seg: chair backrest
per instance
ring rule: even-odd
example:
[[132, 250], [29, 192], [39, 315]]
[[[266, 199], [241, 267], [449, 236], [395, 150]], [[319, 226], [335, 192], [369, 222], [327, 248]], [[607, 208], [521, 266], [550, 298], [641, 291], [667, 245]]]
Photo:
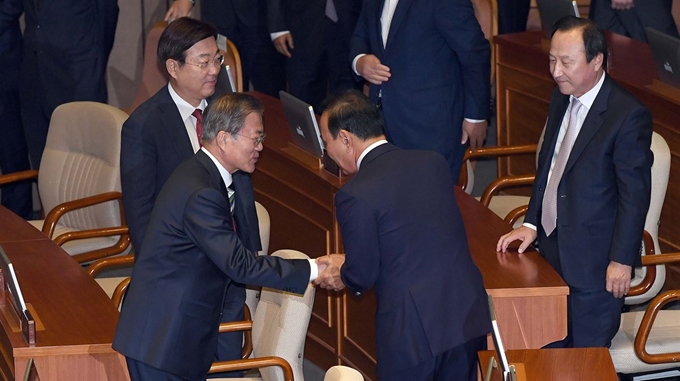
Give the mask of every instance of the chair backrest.
[[[295, 381], [304, 381], [303, 370], [304, 346], [314, 299], [315, 290], [310, 282], [303, 296], [267, 288], [262, 289], [260, 301], [253, 319], [253, 329], [252, 333], [253, 345], [253, 350], [255, 357], [278, 356], [288, 361], [293, 370]], [[283, 380], [283, 372], [277, 366], [260, 369], [263, 381]], [[289, 259], [308, 259], [308, 256], [298, 251], [285, 249], [277, 251], [271, 255]]]
[[259, 225], [259, 230], [262, 250], [258, 252], [258, 255], [268, 255], [270, 236], [270, 232], [271, 224], [269, 214], [266, 209], [263, 205], [256, 201], [255, 203], [258, 221]]
[[[121, 128], [128, 115], [119, 109], [106, 104], [94, 102], [72, 102], [58, 106], [52, 114], [45, 148], [40, 167], [38, 183], [40, 196], [45, 212], [49, 211], [61, 203], [102, 193], [121, 190], [120, 177], [120, 152]], [[68, 227], [80, 230], [121, 225], [120, 212], [116, 200], [99, 205], [80, 209], [64, 215], [59, 222]]]
[[167, 83], [169, 79], [169, 75], [163, 64], [158, 61], [157, 52], [160, 37], [163, 31], [167, 26], [167, 22], [161, 21], [155, 24], [149, 32], [145, 41], [142, 72], [141, 79], [137, 93], [132, 104], [128, 109], [128, 113], [132, 113], [137, 107], [148, 99], [153, 95]]
[[328, 369], [324, 377], [324, 381], [364, 381], [363, 375], [356, 370], [352, 368], [345, 366], [340, 365], [336, 365]]
[[[651, 170], [651, 194], [650, 205], [646, 217], [644, 229], [649, 232], [654, 242], [654, 247], [655, 253], [660, 253], [660, 249], [658, 239], [658, 232], [661, 212], [663, 205], [668, 184], [671, 160], [670, 150], [668, 145], [663, 137], [657, 133], [653, 131], [651, 146], [651, 150], [654, 156], [654, 161]], [[648, 291], [641, 295], [627, 297], [624, 304], [631, 305], [644, 303], [656, 296], [663, 286], [665, 279], [666, 270], [665, 265], [656, 265], [656, 276], [653, 285]], [[645, 276], [647, 269], [645, 266], [635, 269], [635, 275], [631, 283], [633, 286], [639, 283]], [[642, 253], [646, 253], [645, 249]]]
[[224, 65], [229, 65], [232, 71], [234, 78], [234, 82], [235, 88], [237, 92], [243, 92], [244, 88], [241, 58], [237, 48], [231, 40], [227, 40], [227, 51], [223, 53], [225, 53], [225, 58]]

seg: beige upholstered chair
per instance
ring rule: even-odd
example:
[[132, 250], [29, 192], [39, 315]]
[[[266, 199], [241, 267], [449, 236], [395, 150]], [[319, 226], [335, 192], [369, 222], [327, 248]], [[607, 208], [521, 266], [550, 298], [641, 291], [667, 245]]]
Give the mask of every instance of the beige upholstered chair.
[[364, 381], [363, 375], [356, 370], [347, 366], [337, 365], [329, 368], [324, 377], [324, 381]]
[[130, 248], [121, 200], [119, 163], [121, 130], [123, 122], [127, 119], [127, 114], [116, 108], [105, 104], [93, 102], [71, 102], [59, 106], [52, 115], [45, 148], [39, 171], [28, 171], [7, 176], [37, 178], [39, 193], [43, 208], [47, 215], [44, 220], [28, 221], [56, 242], [79, 262], [83, 263], [99, 258], [127, 252]]
[[[666, 378], [680, 375], [679, 369], [680, 349], [680, 310], [662, 310], [669, 302], [676, 302], [680, 300], [680, 290], [671, 290], [659, 294], [650, 302], [645, 311], [628, 312], [622, 314], [619, 331], [612, 341], [610, 352], [617, 373], [644, 375], [646, 380]], [[680, 253], [647, 255], [642, 257], [643, 265], [650, 266], [680, 262]], [[652, 239], [649, 234], [645, 234], [646, 245], [649, 254], [653, 254], [653, 246]]]
[[[258, 202], [255, 203], [259, 226], [259, 230], [262, 250], [257, 253], [259, 255], [268, 255], [270, 232], [270, 217], [265, 207]], [[251, 314], [255, 315], [259, 299], [260, 289], [257, 287], [247, 286], [246, 291], [246, 303], [250, 310]]]
[[[289, 380], [292, 374], [296, 381], [304, 381], [303, 370], [304, 346], [314, 298], [315, 290], [310, 282], [303, 296], [271, 289], [263, 288], [257, 310], [251, 322], [224, 323], [220, 325], [220, 332], [228, 332], [252, 329], [253, 351], [255, 358], [214, 363], [210, 372], [218, 372], [259, 368], [261, 378], [250, 378], [246, 380], [280, 381]], [[295, 250], [279, 250], [271, 255], [289, 259], [309, 259], [307, 255]]]
[[[663, 206], [669, 178], [671, 159], [669, 146], [661, 135], [654, 132], [652, 138], [651, 149], [654, 155], [654, 159], [651, 177], [652, 181], [650, 205], [647, 214], [644, 228], [649, 234], [653, 241], [653, 248], [655, 253], [660, 253], [658, 237], [658, 233], [661, 211]], [[649, 267], [645, 266], [635, 269], [635, 274], [631, 282], [631, 288], [640, 285], [648, 272], [651, 272], [650, 278], [654, 276], [654, 281], [649, 285], [642, 288], [635, 289], [627, 296], [625, 301], [626, 305], [633, 305], [645, 303], [657, 295], [663, 286], [666, 276], [666, 270], [665, 266], [661, 264], [654, 267]], [[643, 255], [648, 252], [643, 241]]]

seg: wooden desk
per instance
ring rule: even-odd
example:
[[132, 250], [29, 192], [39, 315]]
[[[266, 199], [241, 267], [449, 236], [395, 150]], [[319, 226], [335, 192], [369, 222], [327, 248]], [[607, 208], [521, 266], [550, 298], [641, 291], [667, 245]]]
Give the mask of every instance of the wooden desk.
[[[510, 363], [523, 363], [526, 371], [527, 381], [583, 381], [587, 380], [608, 381], [619, 381], [608, 350], [604, 348], [570, 348], [568, 349], [544, 349], [510, 350], [506, 351]], [[478, 353], [482, 374], [482, 380], [485, 380], [487, 367], [490, 357], [496, 355], [496, 351], [482, 351]], [[491, 381], [502, 381], [502, 376], [498, 369], [493, 369]]]
[[[508, 348], [537, 348], [566, 336], [566, 298], [568, 288], [553, 269], [534, 251], [521, 255], [496, 253], [495, 246], [499, 236], [510, 229], [502, 220], [464, 192], [455, 190], [465, 222], [468, 238], [473, 258], [483, 274], [485, 286], [494, 299], [497, 315], [504, 326], [504, 339]], [[279, 100], [253, 92], [265, 104], [264, 123], [268, 136], [256, 170], [252, 177], [257, 200], [267, 208], [271, 221], [270, 251], [291, 247], [314, 257], [342, 251], [342, 243], [333, 205], [334, 193], [346, 182], [322, 170], [314, 170], [299, 163], [281, 151], [291, 139]], [[368, 380], [375, 379], [375, 299], [372, 291], [360, 299], [343, 292], [339, 293], [317, 290], [305, 351], [306, 358], [324, 368], [341, 363], [350, 365], [360, 370]]]
[[[0, 361], [0, 378], [10, 380], [22, 380], [29, 357], [33, 359], [40, 381], [85, 380], [129, 380], [124, 358], [112, 349], [111, 345], [118, 318], [118, 312], [102, 289], [83, 270], [79, 264], [44, 235], [40, 238], [30, 233], [30, 229], [37, 230], [21, 219], [15, 221], [12, 212], [0, 206], [0, 235], [4, 241], [0, 243], [13, 264], [26, 302], [31, 304], [36, 314], [37, 344], [31, 347], [25, 342], [20, 332], [13, 332], [10, 321], [0, 312], [0, 350], [2, 354]], [[16, 232], [17, 240], [7, 242], [6, 232]], [[4, 295], [0, 295], [0, 311], [9, 307], [4, 304]]]
[[[540, 46], [542, 35], [539, 31], [497, 36], [493, 39], [497, 54], [496, 80], [497, 130], [499, 145], [523, 144], [536, 144], [546, 120], [551, 93], [556, 86], [549, 72], [548, 52]], [[609, 57], [609, 72], [613, 78], [649, 108], [653, 118], [654, 130], [665, 138], [670, 147], [672, 158], [669, 182], [660, 224], [659, 237], [662, 252], [680, 251], [680, 225], [675, 223], [674, 214], [680, 207], [680, 112], [680, 98], [674, 98], [655, 92], [649, 88], [656, 76], [656, 72], [648, 45], [616, 34], [606, 34], [611, 53]], [[503, 159], [498, 162], [499, 174], [535, 174], [535, 159], [532, 154], [521, 158]]]

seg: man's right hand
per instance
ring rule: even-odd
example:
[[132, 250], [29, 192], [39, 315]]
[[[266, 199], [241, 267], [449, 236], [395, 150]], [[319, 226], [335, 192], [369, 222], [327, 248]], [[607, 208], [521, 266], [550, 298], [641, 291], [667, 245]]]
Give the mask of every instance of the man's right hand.
[[510, 243], [514, 241], [518, 240], [522, 241], [518, 249], [518, 253], [523, 253], [531, 243], [535, 241], [537, 237], [537, 233], [535, 230], [525, 226], [522, 226], [502, 236], [499, 240], [497, 244], [497, 251], [505, 253]]
[[367, 54], [359, 58], [356, 63], [357, 72], [365, 79], [371, 83], [378, 85], [382, 84], [384, 82], [388, 81], [391, 76], [390, 68], [382, 64], [376, 56], [371, 54]]
[[273, 42], [277, 51], [282, 54], [289, 58], [293, 57], [290, 50], [294, 48], [293, 38], [291, 33], [287, 33], [280, 36], [273, 40]]
[[171, 22], [180, 17], [185, 17], [189, 16], [193, 7], [193, 3], [188, 0], [174, 0], [165, 16], [164, 21]]

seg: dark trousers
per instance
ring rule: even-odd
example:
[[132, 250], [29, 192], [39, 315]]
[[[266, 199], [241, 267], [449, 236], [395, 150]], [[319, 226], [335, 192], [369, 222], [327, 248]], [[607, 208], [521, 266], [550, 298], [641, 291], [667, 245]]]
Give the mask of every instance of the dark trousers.
[[[568, 328], [567, 337], [563, 340], [549, 344], [546, 348], [595, 347], [610, 347], [612, 338], [616, 335], [620, 324], [621, 312], [624, 302], [624, 298], [614, 298], [611, 293], [607, 292], [605, 286], [605, 274], [602, 274], [602, 287], [595, 289], [581, 289], [573, 286], [565, 279], [570, 292], [567, 298], [567, 308]], [[550, 236], [546, 238], [543, 228], [538, 227], [539, 237], [540, 253], [564, 279], [559, 259], [560, 255], [558, 247], [558, 229], [554, 230]], [[569, 255], [580, 255], [577, 253], [569, 253]]]
[[611, 0], [592, 0], [589, 12], [589, 18], [594, 21], [601, 28], [619, 34], [624, 35], [642, 41], [647, 42], [645, 28], [650, 27], [677, 38], [679, 37], [678, 31], [672, 13], [672, 0], [646, 0], [642, 3], [628, 10], [616, 10], [611, 8]]
[[[0, 60], [0, 66], [7, 69], [0, 79], [0, 170], [5, 174], [22, 171], [30, 169], [27, 147], [21, 117], [19, 98], [19, 68], [21, 60], [19, 55], [20, 49], [13, 51], [3, 51]], [[0, 189], [2, 194], [1, 203], [16, 214], [26, 219], [30, 218], [32, 207], [31, 181], [25, 181], [4, 186]]]
[[478, 362], [477, 353], [478, 351], [487, 349], [487, 337], [485, 335], [468, 341], [416, 366], [386, 376], [380, 377], [380, 381], [477, 381]]
[[498, 0], [497, 4], [498, 10], [498, 33], [501, 34], [521, 32], [527, 31], [526, 29], [530, 7], [530, 0]]

